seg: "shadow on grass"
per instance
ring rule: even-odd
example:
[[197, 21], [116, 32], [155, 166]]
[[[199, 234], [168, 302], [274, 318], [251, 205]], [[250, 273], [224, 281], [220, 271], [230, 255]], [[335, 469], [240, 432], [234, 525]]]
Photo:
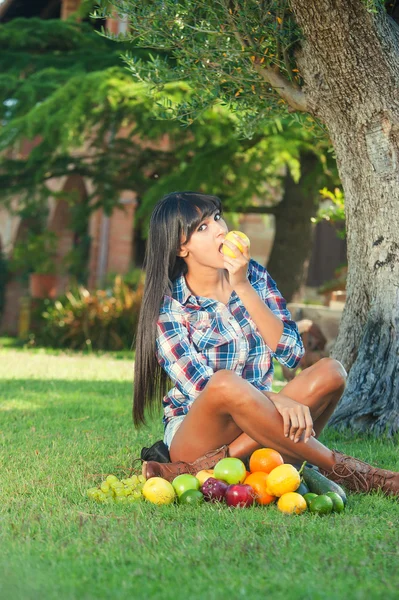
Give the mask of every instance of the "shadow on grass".
[[136, 447], [150, 444], [163, 437], [162, 412], [160, 407], [148, 416], [146, 426], [135, 428], [132, 418], [132, 384], [125, 381], [80, 381], [53, 379], [9, 379], [2, 381], [2, 392], [0, 402], [0, 417], [2, 434], [6, 435], [12, 432], [28, 442], [29, 433], [40, 432], [49, 436], [69, 436], [74, 438], [82, 433], [89, 432], [110, 439], [129, 439]]

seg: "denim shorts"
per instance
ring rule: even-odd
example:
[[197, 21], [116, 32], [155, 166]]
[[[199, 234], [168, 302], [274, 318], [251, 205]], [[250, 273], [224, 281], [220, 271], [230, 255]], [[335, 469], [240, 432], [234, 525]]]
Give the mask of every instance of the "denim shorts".
[[181, 415], [183, 416], [178, 416], [171, 419], [166, 426], [164, 433], [164, 442], [169, 450], [174, 436], [186, 415]]

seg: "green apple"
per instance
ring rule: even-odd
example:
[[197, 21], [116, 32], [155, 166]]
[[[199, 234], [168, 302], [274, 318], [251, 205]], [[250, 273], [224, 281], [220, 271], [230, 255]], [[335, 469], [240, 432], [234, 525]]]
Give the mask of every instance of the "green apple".
[[180, 474], [172, 481], [172, 485], [176, 493], [179, 498], [184, 493], [189, 490], [199, 490], [200, 484], [199, 480], [191, 474]]
[[215, 465], [214, 469], [214, 473], [213, 477], [224, 481], [231, 485], [236, 484], [242, 483], [245, 479], [247, 474], [245, 465], [239, 458], [228, 457], [221, 460]]

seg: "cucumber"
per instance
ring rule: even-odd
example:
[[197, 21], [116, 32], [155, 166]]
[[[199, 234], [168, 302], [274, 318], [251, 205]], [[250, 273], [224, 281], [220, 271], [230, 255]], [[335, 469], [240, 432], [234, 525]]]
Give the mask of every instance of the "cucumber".
[[319, 495], [323, 495], [329, 492], [335, 492], [342, 498], [344, 505], [347, 503], [347, 498], [345, 493], [343, 489], [336, 483], [330, 480], [324, 476], [316, 469], [305, 466], [303, 472], [303, 478], [310, 491]]

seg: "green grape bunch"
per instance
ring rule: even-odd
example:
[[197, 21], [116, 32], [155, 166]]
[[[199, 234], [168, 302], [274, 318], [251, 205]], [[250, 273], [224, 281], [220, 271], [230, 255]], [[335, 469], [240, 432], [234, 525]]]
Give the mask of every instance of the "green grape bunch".
[[101, 483], [99, 487], [94, 487], [87, 490], [87, 494], [88, 498], [97, 502], [109, 504], [112, 503], [128, 504], [143, 500], [142, 490], [146, 479], [141, 473], [140, 475], [133, 475], [128, 478], [120, 480], [114, 475], [108, 475], [105, 480]]

